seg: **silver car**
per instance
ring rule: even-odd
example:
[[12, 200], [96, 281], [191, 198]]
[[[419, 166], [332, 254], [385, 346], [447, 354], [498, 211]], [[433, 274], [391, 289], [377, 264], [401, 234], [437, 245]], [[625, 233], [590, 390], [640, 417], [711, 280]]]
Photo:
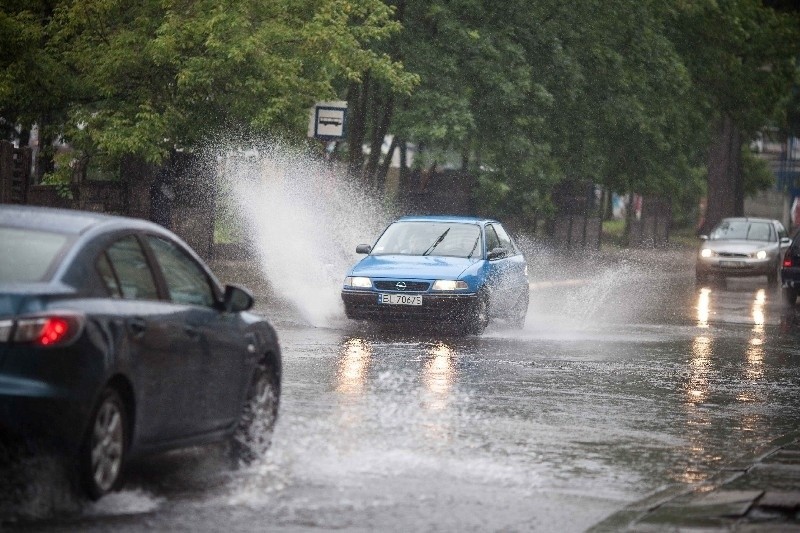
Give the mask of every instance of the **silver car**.
[[766, 276], [770, 285], [776, 285], [780, 271], [782, 258], [791, 241], [784, 226], [778, 221], [773, 219], [745, 217], [724, 218], [708, 235], [700, 235], [702, 242], [699, 250], [696, 263], [696, 278], [699, 283], [704, 283], [712, 276], [719, 278], [735, 277]]

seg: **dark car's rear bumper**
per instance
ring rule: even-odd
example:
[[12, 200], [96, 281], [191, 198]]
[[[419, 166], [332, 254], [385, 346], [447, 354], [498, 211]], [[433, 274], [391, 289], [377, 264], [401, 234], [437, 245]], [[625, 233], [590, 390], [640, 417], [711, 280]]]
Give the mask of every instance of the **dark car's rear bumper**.
[[781, 272], [781, 279], [783, 287], [792, 289], [796, 291], [800, 291], [800, 267], [782, 267]]
[[74, 453], [80, 446], [82, 439], [87, 409], [58, 390], [45, 383], [0, 375], [0, 438], [33, 438], [51, 444], [59, 451]]
[[441, 294], [432, 295], [428, 293], [422, 293], [422, 305], [417, 306], [409, 305], [403, 305], [383, 304], [378, 302], [378, 292], [368, 291], [357, 291], [343, 290], [341, 294], [348, 318], [359, 320], [390, 321], [397, 321], [410, 320], [453, 323], [463, 321], [472, 310], [477, 300], [476, 294]]
[[102, 360], [86, 342], [80, 341], [65, 348], [41, 349], [24, 346], [5, 346], [5, 354], [0, 363], [0, 437], [33, 439], [50, 444], [59, 452], [75, 453], [81, 445], [99, 380], [96, 365], [87, 362]]

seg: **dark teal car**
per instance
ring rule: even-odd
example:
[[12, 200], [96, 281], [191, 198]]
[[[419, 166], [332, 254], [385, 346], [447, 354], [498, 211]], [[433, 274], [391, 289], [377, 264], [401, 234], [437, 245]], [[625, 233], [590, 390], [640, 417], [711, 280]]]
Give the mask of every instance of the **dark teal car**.
[[34, 442], [61, 453], [86, 495], [96, 499], [117, 486], [128, 459], [148, 453], [215, 441], [228, 441], [232, 453], [246, 459], [266, 441], [277, 416], [281, 373], [281, 354], [276, 332], [266, 319], [248, 312], [254, 298], [242, 287], [222, 286], [201, 259], [183, 242], [164, 228], [146, 221], [85, 212], [0, 205], [0, 445], [8, 447]]
[[352, 319], [386, 322], [412, 321], [455, 326], [464, 333], [481, 334], [493, 317], [503, 319], [513, 327], [520, 328], [524, 325], [529, 299], [526, 259], [501, 224], [495, 220], [471, 217], [427, 216], [407, 216], [389, 225], [374, 245], [360, 244], [355, 251], [368, 255], [347, 272], [341, 294], [347, 316]]

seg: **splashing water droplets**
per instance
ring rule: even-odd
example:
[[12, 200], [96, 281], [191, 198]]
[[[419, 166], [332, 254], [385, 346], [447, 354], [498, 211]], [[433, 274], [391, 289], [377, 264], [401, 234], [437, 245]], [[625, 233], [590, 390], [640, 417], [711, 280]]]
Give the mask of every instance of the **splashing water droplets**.
[[390, 217], [385, 208], [354, 181], [346, 177], [346, 172], [327, 162], [296, 149], [275, 143], [234, 157], [226, 156], [222, 174], [229, 185], [239, 209], [246, 237], [255, 249], [263, 271], [275, 292], [292, 303], [307, 322], [314, 326], [328, 326], [333, 320], [344, 317], [339, 292], [346, 271], [358, 258], [354, 251], [357, 244], [373, 242]]

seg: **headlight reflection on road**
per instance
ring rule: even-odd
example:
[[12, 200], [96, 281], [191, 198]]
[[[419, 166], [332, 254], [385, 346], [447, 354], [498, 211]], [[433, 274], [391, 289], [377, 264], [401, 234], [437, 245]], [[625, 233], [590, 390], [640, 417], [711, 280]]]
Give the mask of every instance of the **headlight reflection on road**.
[[694, 404], [702, 402], [708, 397], [708, 375], [711, 370], [712, 340], [710, 337], [702, 335], [695, 338], [693, 342], [690, 366], [685, 387], [687, 394], [687, 403]]
[[743, 369], [745, 383], [755, 386], [750, 390], [741, 392], [737, 397], [738, 400], [744, 402], [752, 402], [758, 400], [755, 390], [756, 382], [760, 381], [763, 376], [763, 367], [765, 332], [765, 318], [764, 309], [766, 301], [766, 293], [764, 289], [760, 289], [756, 294], [752, 307], [752, 314], [754, 325], [752, 329], [752, 335], [748, 343], [745, 354], [746, 358], [746, 364]]
[[[711, 423], [708, 411], [697, 406], [707, 400], [709, 393], [709, 376], [713, 371], [713, 338], [709, 335], [705, 334], [697, 336], [693, 339], [688, 367], [684, 374], [684, 381], [683, 386], [685, 393], [686, 428], [684, 432], [688, 443], [683, 459], [676, 464], [672, 476], [678, 481], [685, 483], [697, 483], [703, 481], [707, 476], [702, 467], [696, 466], [704, 464], [710, 459], [705, 445], [708, 428]], [[703, 307], [699, 305], [698, 310]]]
[[754, 324], [753, 333], [763, 338], [765, 319], [764, 309], [766, 301], [766, 294], [764, 289], [760, 289], [756, 294], [753, 304], [752, 313]]
[[432, 396], [431, 400], [426, 404], [431, 410], [440, 410], [446, 408], [449, 402], [451, 392], [453, 385], [455, 374], [455, 350], [449, 346], [443, 343], [439, 343], [428, 349], [428, 359], [425, 364], [423, 378], [426, 387]]
[[373, 352], [371, 343], [364, 339], [354, 337], [347, 340], [342, 346], [340, 351], [337, 372], [337, 392], [348, 395], [359, 394], [363, 391], [369, 366], [371, 361]]
[[710, 298], [711, 290], [707, 288], [702, 288], [699, 294], [697, 304], [697, 326], [703, 328], [708, 328], [709, 326], [708, 322], [710, 311]]

